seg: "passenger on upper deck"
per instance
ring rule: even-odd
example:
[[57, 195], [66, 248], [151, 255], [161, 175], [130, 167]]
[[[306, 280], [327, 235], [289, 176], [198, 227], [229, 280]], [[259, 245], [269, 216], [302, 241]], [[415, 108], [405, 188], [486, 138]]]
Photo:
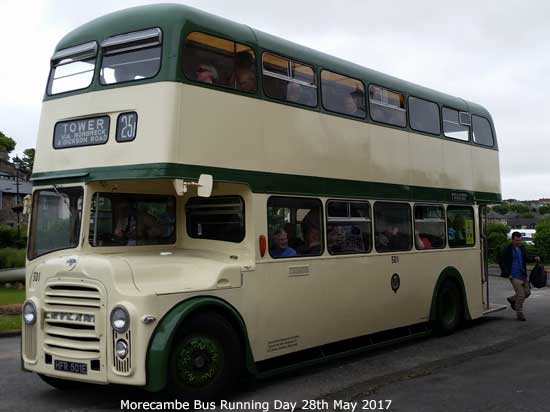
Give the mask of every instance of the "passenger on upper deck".
[[234, 79], [232, 83], [236, 89], [248, 92], [254, 92], [256, 89], [256, 79], [254, 58], [248, 51], [241, 51], [236, 54], [235, 59], [235, 66]]
[[214, 66], [209, 64], [202, 63], [198, 65], [195, 73], [196, 75], [196, 80], [200, 82], [211, 84], [217, 83], [218, 79], [218, 72]]

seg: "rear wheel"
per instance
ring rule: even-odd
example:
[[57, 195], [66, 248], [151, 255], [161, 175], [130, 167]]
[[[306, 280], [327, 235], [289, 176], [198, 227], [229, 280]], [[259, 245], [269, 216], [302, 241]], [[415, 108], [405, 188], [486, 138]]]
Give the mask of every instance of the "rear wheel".
[[449, 279], [444, 281], [438, 293], [436, 303], [436, 318], [434, 322], [434, 328], [437, 333], [441, 335], [446, 335], [455, 331], [461, 324], [463, 317], [463, 308], [462, 297], [459, 289], [455, 282]]
[[239, 338], [232, 326], [224, 317], [214, 313], [194, 315], [179, 332], [172, 347], [168, 377], [168, 389], [169, 395], [185, 400], [197, 399], [204, 400], [218, 399], [232, 389], [241, 370], [242, 360]]

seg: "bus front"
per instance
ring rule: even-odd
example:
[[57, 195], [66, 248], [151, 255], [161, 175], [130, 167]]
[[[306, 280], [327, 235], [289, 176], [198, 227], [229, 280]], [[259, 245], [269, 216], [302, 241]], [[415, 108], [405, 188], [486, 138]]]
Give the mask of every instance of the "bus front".
[[[213, 198], [199, 197], [197, 180], [205, 172], [199, 167], [180, 168], [182, 118], [178, 115], [182, 85], [176, 77], [180, 46], [178, 41], [184, 19], [178, 6], [152, 6], [146, 14], [141, 7], [119, 12], [94, 20], [66, 36], [59, 44], [51, 60], [51, 67], [42, 109], [34, 170], [26, 275], [27, 296], [24, 306], [22, 341], [23, 369], [37, 373], [52, 386], [66, 387], [80, 382], [144, 386], [155, 391], [176, 380], [176, 392], [202, 395], [220, 373], [216, 368], [230, 367], [213, 363], [221, 354], [206, 351], [196, 355], [193, 364], [182, 368], [171, 377], [167, 376], [172, 354], [165, 350], [172, 343], [175, 325], [190, 311], [190, 298], [205, 294], [219, 301], [241, 287], [241, 269], [254, 263], [244, 224], [244, 205], [252, 196], [244, 184], [217, 184]], [[187, 339], [177, 350], [191, 350], [197, 342]], [[216, 318], [213, 324], [227, 322]], [[208, 330], [224, 329], [214, 325]]]

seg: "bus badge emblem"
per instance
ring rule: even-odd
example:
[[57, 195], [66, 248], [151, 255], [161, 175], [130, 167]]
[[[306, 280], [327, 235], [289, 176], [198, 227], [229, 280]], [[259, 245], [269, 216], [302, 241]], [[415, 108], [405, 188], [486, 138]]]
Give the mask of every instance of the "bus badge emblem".
[[391, 278], [391, 287], [394, 292], [395, 293], [396, 293], [400, 286], [400, 278], [398, 274], [396, 273], [394, 273]]

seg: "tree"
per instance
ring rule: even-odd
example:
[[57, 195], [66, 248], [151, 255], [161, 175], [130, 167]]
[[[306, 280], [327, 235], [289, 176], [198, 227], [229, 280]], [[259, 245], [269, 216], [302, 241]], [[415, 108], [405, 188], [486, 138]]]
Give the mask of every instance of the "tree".
[[13, 139], [7, 136], [1, 131], [0, 132], [0, 151], [4, 151], [9, 154], [10, 153], [15, 149], [16, 143]]
[[511, 228], [506, 225], [496, 223], [492, 223], [487, 225], [486, 230], [487, 238], [488, 242], [489, 256], [492, 260], [496, 260], [497, 257], [503, 247], [507, 244], [508, 240], [507, 236]]
[[523, 213], [527, 213], [530, 211], [528, 206], [525, 205], [521, 203], [516, 203], [508, 205], [508, 210], [518, 213], [522, 214]]
[[27, 174], [31, 174], [34, 162], [35, 150], [34, 148], [28, 148], [23, 151], [23, 158], [15, 157], [12, 162], [18, 167], [18, 169]]
[[492, 209], [493, 211], [502, 215], [506, 215], [504, 214], [508, 213], [508, 209], [506, 205], [502, 204], [504, 205], [496, 205], [492, 207]]
[[539, 213], [542, 214], [550, 214], [550, 205], [544, 205], [539, 208]]
[[534, 242], [539, 255], [543, 261], [548, 262], [550, 261], [550, 218], [546, 217], [539, 222], [536, 227], [536, 232], [534, 236]]

